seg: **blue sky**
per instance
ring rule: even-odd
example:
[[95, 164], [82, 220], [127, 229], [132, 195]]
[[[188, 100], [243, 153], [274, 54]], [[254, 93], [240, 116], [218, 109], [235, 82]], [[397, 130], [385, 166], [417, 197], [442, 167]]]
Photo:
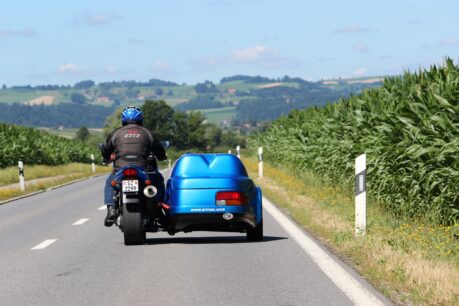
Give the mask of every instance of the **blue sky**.
[[237, 74], [260, 75], [271, 77], [293, 76], [311, 80], [336, 77], [351, 77], [399, 74], [407, 69], [415, 69], [441, 63], [446, 55], [459, 60], [459, 0], [380, 1], [340, 0], [303, 1], [239, 0], [183, 0], [119, 1], [113, 0], [43, 1], [0, 0], [0, 84], [15, 85], [36, 84], [72, 84], [85, 78], [97, 81], [128, 80], [146, 81], [152, 77], [191, 84], [206, 80], [217, 82], [223, 77]]

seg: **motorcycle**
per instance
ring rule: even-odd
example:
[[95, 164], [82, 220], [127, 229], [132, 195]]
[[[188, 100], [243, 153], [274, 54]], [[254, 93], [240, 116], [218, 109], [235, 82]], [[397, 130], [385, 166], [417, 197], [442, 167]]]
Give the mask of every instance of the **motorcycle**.
[[[121, 168], [114, 174], [114, 178], [111, 183], [114, 190], [114, 201], [118, 216], [114, 224], [120, 228], [124, 235], [124, 241], [125, 245], [129, 245], [144, 244], [146, 237], [146, 232], [154, 232], [166, 230], [168, 224], [166, 211], [162, 205], [158, 200], [158, 190], [154, 181], [155, 175], [158, 171], [156, 160], [151, 156], [148, 158], [150, 166], [146, 169], [136, 166], [125, 166]], [[105, 156], [105, 147], [101, 143], [99, 147], [103, 156]], [[165, 149], [169, 146], [169, 142], [160, 142]]]

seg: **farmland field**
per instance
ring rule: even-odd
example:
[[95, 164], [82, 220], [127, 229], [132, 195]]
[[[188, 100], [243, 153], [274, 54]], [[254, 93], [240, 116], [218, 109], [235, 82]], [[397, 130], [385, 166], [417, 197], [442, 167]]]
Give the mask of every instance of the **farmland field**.
[[[76, 138], [76, 134], [79, 129], [77, 128], [66, 128], [62, 130], [54, 129], [56, 128], [36, 128], [38, 129], [46, 132], [50, 134], [59, 136], [64, 137], [70, 139]], [[103, 135], [103, 129], [92, 128], [88, 128], [89, 132], [94, 135], [101, 136]]]
[[51, 90], [52, 91], [39, 90], [35, 91], [15, 90], [9, 89], [7, 90], [0, 90], [0, 103], [12, 103], [16, 102], [23, 103], [44, 96], [50, 96], [55, 97], [54, 103], [56, 102], [58, 97], [62, 97], [59, 91]]
[[386, 78], [382, 88], [368, 89], [362, 93], [321, 108], [312, 108], [302, 111], [294, 111], [274, 122], [265, 134], [255, 135], [250, 142], [252, 149], [263, 145], [266, 149], [266, 159], [276, 163], [286, 163], [298, 171], [311, 171], [322, 176], [326, 182], [341, 182], [349, 191], [354, 182], [354, 159], [361, 154], [367, 154], [368, 175], [369, 189], [374, 197], [382, 202], [395, 214], [411, 218], [423, 219], [436, 223], [453, 224], [459, 221], [459, 166], [457, 155], [459, 148], [459, 67], [448, 58], [443, 66], [415, 73], [407, 72], [399, 77]]
[[[259, 86], [266, 86], [274, 83], [246, 83], [242, 81], [234, 81], [232, 82], [227, 82], [222, 84], [218, 84], [217, 87], [218, 89], [222, 89], [226, 90], [232, 88], [233, 88], [239, 91], [247, 91], [251, 89], [257, 89], [262, 88]], [[282, 86], [298, 88], [298, 83], [284, 83], [286, 82], [282, 83]]]
[[224, 120], [231, 120], [235, 115], [235, 107], [226, 107], [224, 108], [212, 109], [202, 110], [202, 111], [208, 120], [209, 123], [219, 124]]

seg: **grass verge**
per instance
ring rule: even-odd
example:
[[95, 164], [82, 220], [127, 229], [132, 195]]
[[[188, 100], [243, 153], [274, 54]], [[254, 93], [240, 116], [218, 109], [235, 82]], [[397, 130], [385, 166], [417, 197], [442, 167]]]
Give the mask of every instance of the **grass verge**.
[[[265, 177], [254, 179], [257, 185], [261, 186], [265, 195], [284, 209], [300, 224], [336, 254], [351, 265], [365, 278], [395, 303], [404, 304], [459, 305], [459, 225], [451, 226], [435, 226], [414, 220], [398, 219], [378, 205], [370, 198], [367, 209], [367, 235], [359, 238], [354, 237], [354, 196], [338, 188], [325, 185], [316, 177], [310, 174], [305, 174], [301, 177], [288, 170], [273, 167], [265, 162], [264, 169]], [[258, 176], [257, 160], [244, 158], [243, 160], [250, 175], [254, 178]]]
[[[22, 192], [16, 187], [9, 187], [7, 186], [18, 182], [18, 171], [16, 167], [10, 167], [1, 170], [0, 181], [0, 186], [5, 186], [0, 189], [0, 201], [2, 201], [49, 188], [79, 179], [89, 177], [95, 174], [107, 173], [111, 171], [111, 167], [103, 166], [96, 166], [96, 173], [93, 173], [90, 165], [77, 163], [70, 164], [59, 166], [46, 166], [40, 165], [25, 167], [25, 175], [27, 187], [26, 191]], [[27, 180], [35, 180], [32, 182], [28, 183]]]

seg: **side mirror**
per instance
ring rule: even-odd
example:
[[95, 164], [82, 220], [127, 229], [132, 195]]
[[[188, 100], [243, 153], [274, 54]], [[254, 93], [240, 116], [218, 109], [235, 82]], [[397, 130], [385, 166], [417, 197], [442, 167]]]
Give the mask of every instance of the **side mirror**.
[[160, 141], [160, 145], [165, 149], [166, 149], [170, 146], [170, 142], [168, 141]]
[[101, 143], [99, 143], [99, 145], [98, 145], [100, 150], [103, 155], [105, 155], [105, 153], [106, 149], [105, 144]]

